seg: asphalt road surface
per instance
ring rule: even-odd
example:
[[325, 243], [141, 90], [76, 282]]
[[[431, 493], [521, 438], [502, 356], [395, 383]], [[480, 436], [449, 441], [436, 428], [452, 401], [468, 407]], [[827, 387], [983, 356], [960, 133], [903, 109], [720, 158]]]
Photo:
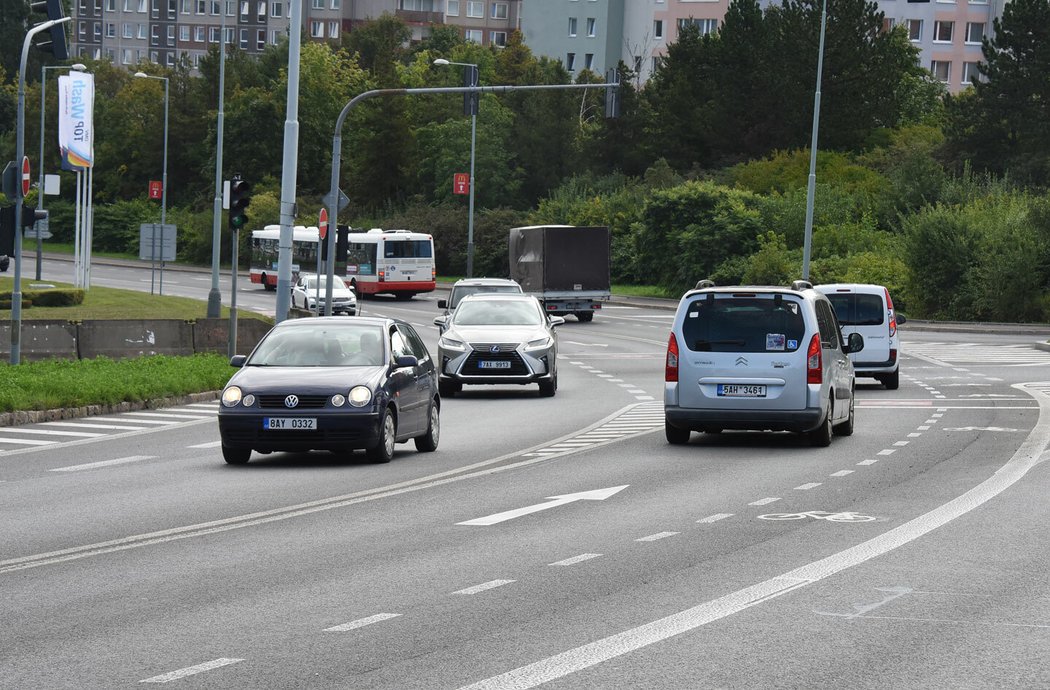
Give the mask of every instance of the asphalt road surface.
[[[471, 387], [442, 406], [442, 439], [437, 453], [419, 454], [404, 444], [389, 465], [372, 465], [360, 454], [256, 454], [246, 466], [227, 466], [219, 452], [215, 403], [0, 430], [0, 688], [118, 688], [153, 682], [188, 688], [741, 688], [764, 687], [955, 688], [1050, 687], [1050, 580], [1047, 576], [1050, 469], [1043, 461], [1050, 438], [1050, 354], [1034, 348], [1032, 336], [904, 331], [901, 388], [891, 392], [869, 379], [859, 379], [856, 433], [819, 449], [791, 434], [694, 434], [688, 446], [669, 446], [662, 435], [662, 366], [671, 312], [614, 303], [586, 325], [571, 318], [559, 330], [559, 389], [555, 398], [540, 398], [535, 387]], [[407, 301], [365, 300], [364, 312], [407, 318], [436, 348], [436, 294]], [[94, 284], [144, 285], [141, 272], [97, 266]], [[206, 295], [210, 285], [166, 276], [164, 294]], [[249, 287], [237, 303], [263, 312], [275, 295]]]

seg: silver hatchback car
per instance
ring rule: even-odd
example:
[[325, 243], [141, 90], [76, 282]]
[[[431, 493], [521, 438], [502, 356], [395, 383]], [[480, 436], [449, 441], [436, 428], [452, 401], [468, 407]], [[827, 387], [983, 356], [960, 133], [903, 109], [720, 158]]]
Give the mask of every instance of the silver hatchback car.
[[853, 433], [855, 376], [849, 353], [863, 349], [863, 338], [857, 333], [844, 340], [831, 302], [806, 281], [796, 281], [791, 288], [743, 286], [715, 287], [706, 280], [684, 295], [676, 312], [666, 354], [664, 399], [666, 439], [673, 444], [687, 443], [693, 430], [717, 434], [725, 429], [806, 432], [813, 446], [828, 446], [833, 434], [847, 436]]

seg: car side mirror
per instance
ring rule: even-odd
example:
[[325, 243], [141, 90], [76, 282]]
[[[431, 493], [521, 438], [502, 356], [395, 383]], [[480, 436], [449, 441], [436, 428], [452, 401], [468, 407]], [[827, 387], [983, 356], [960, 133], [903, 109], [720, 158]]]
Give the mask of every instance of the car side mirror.
[[847, 353], [854, 353], [862, 350], [864, 346], [864, 341], [862, 336], [858, 333], [851, 333], [848, 338], [847, 345]]
[[247, 358], [247, 355], [236, 355], [230, 358], [230, 366], [236, 368], [242, 368]]
[[897, 313], [895, 316], [898, 325], [902, 325], [906, 323], [907, 319], [905, 315], [901, 313]]
[[433, 323], [440, 327], [445, 327], [447, 319], [445, 316], [439, 316], [434, 319]]
[[396, 369], [414, 367], [418, 365], [418, 358], [412, 355], [403, 355], [395, 358], [394, 366]]
[[565, 318], [558, 316], [551, 316], [550, 320], [551, 327], [561, 325], [565, 323]]
[[442, 310], [447, 308], [447, 300], [443, 299], [439, 299], [437, 302], [437, 307]]

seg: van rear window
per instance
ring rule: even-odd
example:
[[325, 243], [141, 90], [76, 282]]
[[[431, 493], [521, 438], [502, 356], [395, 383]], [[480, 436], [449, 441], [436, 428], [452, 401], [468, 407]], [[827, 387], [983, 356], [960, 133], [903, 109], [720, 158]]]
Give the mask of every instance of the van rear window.
[[834, 308], [840, 324], [844, 326], [858, 326], [881, 325], [885, 319], [885, 310], [882, 297], [875, 294], [839, 294], [833, 293], [827, 295]]
[[686, 348], [693, 351], [726, 352], [749, 352], [794, 351], [801, 347], [806, 328], [800, 304], [790, 298], [756, 297], [740, 297], [734, 296], [711, 299], [703, 298], [692, 301], [688, 306], [683, 325], [683, 333]]

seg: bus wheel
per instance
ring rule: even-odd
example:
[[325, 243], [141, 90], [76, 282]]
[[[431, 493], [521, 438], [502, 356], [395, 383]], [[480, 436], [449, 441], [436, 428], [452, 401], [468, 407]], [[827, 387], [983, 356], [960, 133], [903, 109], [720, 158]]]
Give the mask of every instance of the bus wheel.
[[395, 299], [399, 301], [406, 301], [414, 297], [414, 293], [408, 293], [400, 292], [395, 294]]
[[275, 291], [277, 286], [272, 285], [268, 282], [268, 278], [266, 273], [262, 273], [260, 277], [261, 282], [264, 287], [265, 291]]

